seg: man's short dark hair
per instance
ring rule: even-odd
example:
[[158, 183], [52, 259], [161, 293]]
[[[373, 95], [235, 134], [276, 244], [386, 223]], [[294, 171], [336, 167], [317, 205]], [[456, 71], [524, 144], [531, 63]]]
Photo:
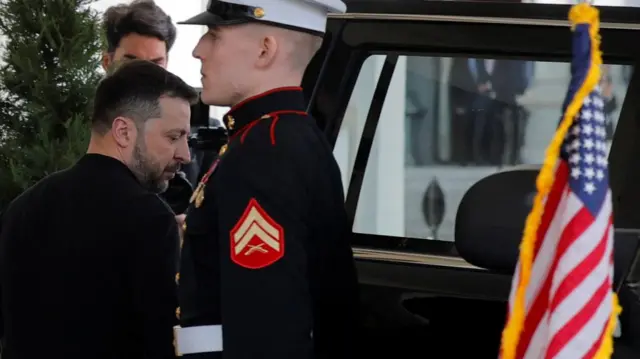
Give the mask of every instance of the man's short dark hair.
[[186, 83], [182, 79], [156, 64], [148, 61], [135, 59], [136, 60], [124, 60], [116, 64], [105, 78], [98, 85], [95, 96], [93, 106], [92, 124], [93, 130], [101, 134], [108, 132], [112, 125], [114, 119], [121, 116], [132, 119], [140, 129], [148, 119], [161, 117], [160, 98], [165, 97], [183, 99], [193, 106], [198, 100], [198, 92]]
[[103, 18], [103, 25], [106, 36], [109, 54], [114, 52], [121, 42], [122, 38], [130, 34], [135, 33], [144, 36], [153, 37], [165, 42], [167, 50], [167, 53], [172, 47], [176, 38], [176, 27], [172, 22], [170, 17], [152, 0], [135, 0], [128, 4], [121, 4], [108, 8], [105, 12]]

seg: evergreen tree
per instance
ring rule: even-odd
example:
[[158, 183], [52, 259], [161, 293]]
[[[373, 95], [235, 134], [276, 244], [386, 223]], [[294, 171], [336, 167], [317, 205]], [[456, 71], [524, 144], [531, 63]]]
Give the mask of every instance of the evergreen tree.
[[101, 77], [100, 62], [103, 42], [100, 24], [100, 15], [88, 6], [96, 0], [0, 0], [0, 33], [4, 36], [0, 61], [0, 211], [20, 193], [47, 175], [70, 166], [86, 151], [89, 135], [90, 103], [97, 84]]

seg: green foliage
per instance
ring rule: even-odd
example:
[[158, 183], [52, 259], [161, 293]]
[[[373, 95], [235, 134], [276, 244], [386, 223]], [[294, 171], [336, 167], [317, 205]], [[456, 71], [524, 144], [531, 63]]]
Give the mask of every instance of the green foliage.
[[0, 0], [0, 33], [4, 36], [0, 61], [0, 210], [21, 192], [47, 175], [68, 167], [86, 152], [89, 137], [90, 103], [98, 82], [101, 78], [100, 63], [103, 46], [99, 14], [88, 6], [95, 0]]

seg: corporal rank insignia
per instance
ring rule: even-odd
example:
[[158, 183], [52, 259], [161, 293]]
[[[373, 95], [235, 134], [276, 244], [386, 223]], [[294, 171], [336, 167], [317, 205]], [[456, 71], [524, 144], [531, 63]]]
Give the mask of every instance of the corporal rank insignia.
[[283, 229], [276, 221], [271, 218], [255, 199], [251, 199], [242, 216], [238, 221], [230, 233], [231, 238], [231, 258], [236, 264], [249, 269], [258, 269], [266, 267], [274, 263], [284, 256], [284, 233]]

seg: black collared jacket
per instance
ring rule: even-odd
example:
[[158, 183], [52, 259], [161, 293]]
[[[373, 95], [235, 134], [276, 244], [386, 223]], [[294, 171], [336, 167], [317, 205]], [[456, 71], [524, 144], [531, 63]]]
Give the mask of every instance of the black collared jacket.
[[312, 118], [306, 113], [302, 88], [279, 88], [249, 99], [233, 107], [223, 119], [231, 134], [227, 149], [221, 153], [219, 163], [205, 184], [201, 201], [196, 200], [188, 210], [179, 284], [180, 319], [182, 327], [203, 325], [222, 324], [224, 352], [209, 357], [231, 359], [277, 358], [282, 359], [333, 358], [350, 358], [358, 315], [357, 282], [340, 173], [330, 146]]
[[178, 323], [174, 313], [177, 302], [175, 278], [178, 263], [179, 233], [173, 212], [157, 195], [146, 190], [124, 164], [113, 158], [96, 154], [89, 154], [80, 159], [75, 166], [47, 177], [15, 199], [2, 215], [0, 226], [0, 277], [1, 307], [4, 331], [4, 345], [1, 359], [37, 359], [54, 358], [77, 359], [111, 359], [174, 358], [173, 327]]

